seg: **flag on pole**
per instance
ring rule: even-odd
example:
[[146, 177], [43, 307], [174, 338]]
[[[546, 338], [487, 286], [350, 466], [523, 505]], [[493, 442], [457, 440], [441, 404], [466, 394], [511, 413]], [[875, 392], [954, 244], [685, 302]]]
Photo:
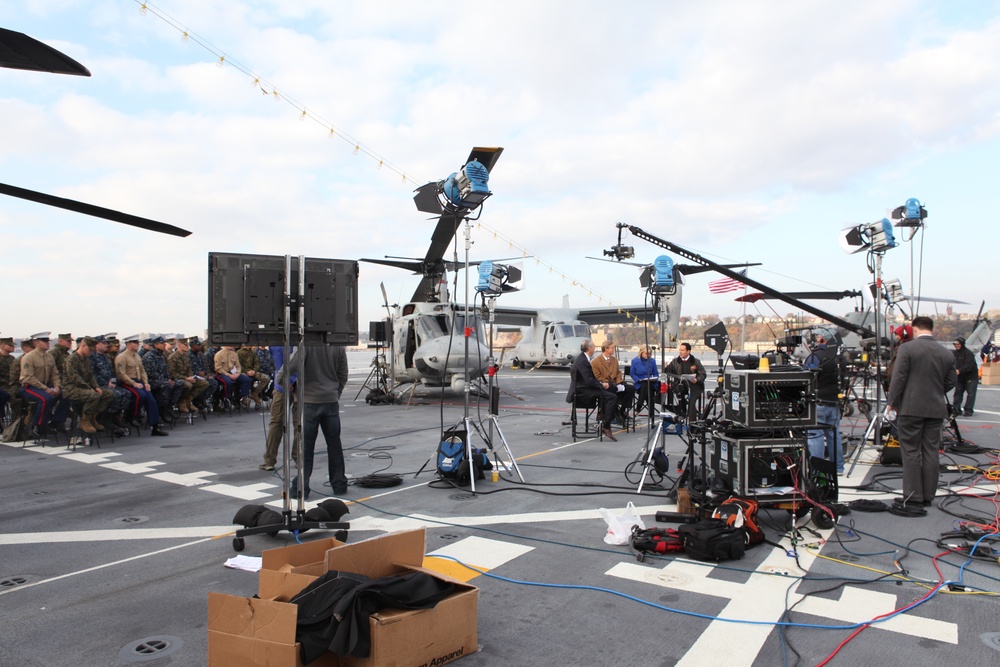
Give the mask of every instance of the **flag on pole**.
[[[710, 293], [715, 294], [725, 293], [738, 290], [744, 287], [744, 283], [736, 279], [726, 277], [718, 280], [709, 282], [708, 285]], [[744, 269], [737, 273], [746, 278], [747, 270]]]

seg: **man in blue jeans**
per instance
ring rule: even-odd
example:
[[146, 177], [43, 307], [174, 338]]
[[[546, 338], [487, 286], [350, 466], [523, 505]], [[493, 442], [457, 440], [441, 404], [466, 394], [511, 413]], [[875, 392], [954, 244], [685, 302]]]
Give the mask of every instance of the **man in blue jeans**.
[[[311, 491], [309, 480], [312, 472], [316, 440], [321, 428], [325, 437], [328, 457], [328, 473], [333, 495], [345, 495], [348, 486], [341, 440], [341, 425], [339, 413], [339, 401], [348, 379], [348, 365], [345, 347], [313, 345], [299, 348], [291, 357], [287, 365], [293, 375], [297, 375], [297, 388], [301, 388], [300, 399], [303, 403], [303, 450], [301, 474], [304, 479], [303, 494], [305, 499], [309, 498]], [[298, 474], [291, 483], [291, 495], [297, 495], [299, 479]], [[284, 383], [286, 370], [279, 372], [280, 382]]]
[[816, 371], [817, 424], [820, 428], [810, 430], [808, 434], [809, 455], [835, 462], [838, 475], [844, 471], [844, 462], [840, 431], [841, 408], [839, 400], [840, 396], [840, 380], [843, 375], [844, 363], [835, 346], [828, 346], [829, 334], [822, 332], [816, 334], [816, 347], [806, 360], [805, 367]]

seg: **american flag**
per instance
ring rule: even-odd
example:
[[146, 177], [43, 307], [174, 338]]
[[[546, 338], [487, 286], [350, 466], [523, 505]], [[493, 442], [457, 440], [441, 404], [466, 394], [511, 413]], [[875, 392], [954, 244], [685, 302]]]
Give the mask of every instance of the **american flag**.
[[[709, 282], [708, 285], [710, 293], [719, 294], [738, 290], [746, 286], [741, 281], [728, 277]], [[746, 277], [746, 269], [737, 272], [741, 276]]]

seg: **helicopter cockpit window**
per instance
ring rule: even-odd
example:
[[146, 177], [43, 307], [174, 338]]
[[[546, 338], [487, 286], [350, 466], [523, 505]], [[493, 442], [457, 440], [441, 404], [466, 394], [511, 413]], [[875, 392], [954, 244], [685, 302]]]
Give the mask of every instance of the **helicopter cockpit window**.
[[[472, 331], [472, 337], [482, 341], [485, 338], [483, 334], [483, 323], [481, 318], [476, 315], [470, 315], [469, 320]], [[465, 322], [466, 322], [464, 313], [456, 313], [455, 318], [455, 332], [464, 335]]]
[[585, 324], [561, 324], [556, 326], [555, 331], [555, 338], [570, 338], [574, 337], [581, 338], [586, 338], [590, 336], [589, 327]]
[[447, 334], [447, 325], [446, 318], [442, 315], [426, 315], [418, 318], [418, 334], [421, 342], [442, 336]]

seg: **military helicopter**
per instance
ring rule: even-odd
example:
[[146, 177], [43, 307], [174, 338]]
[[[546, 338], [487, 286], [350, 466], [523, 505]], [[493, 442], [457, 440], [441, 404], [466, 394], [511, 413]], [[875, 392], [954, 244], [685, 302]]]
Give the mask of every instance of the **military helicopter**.
[[[13, 69], [90, 77], [90, 72], [86, 67], [65, 54], [25, 34], [6, 29], [0, 27], [0, 67]], [[183, 237], [189, 236], [191, 232], [172, 225], [74, 200], [0, 183], [1, 194], [104, 219], [156, 232]]]
[[481, 378], [487, 371], [490, 353], [485, 343], [485, 332], [481, 317], [476, 310], [454, 303], [448, 290], [447, 273], [462, 267], [443, 258], [459, 227], [492, 194], [488, 189], [489, 174], [504, 149], [498, 147], [475, 147], [460, 170], [441, 181], [429, 183], [417, 189], [414, 199], [418, 211], [440, 215], [423, 259], [394, 258], [372, 259], [361, 258], [360, 261], [406, 269], [422, 276], [408, 303], [390, 305], [383, 291], [390, 329], [391, 375], [395, 382], [448, 387], [457, 392], [464, 391], [466, 381]]

